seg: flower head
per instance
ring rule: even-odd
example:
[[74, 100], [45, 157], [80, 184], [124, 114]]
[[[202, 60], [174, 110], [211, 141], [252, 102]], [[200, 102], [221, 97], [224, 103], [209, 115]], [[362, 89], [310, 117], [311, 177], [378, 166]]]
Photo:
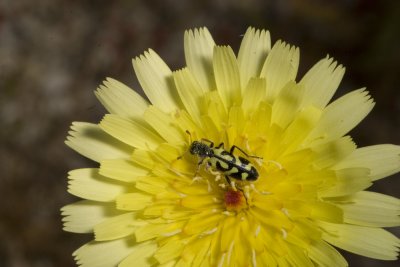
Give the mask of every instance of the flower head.
[[269, 32], [249, 28], [244, 37], [237, 57], [229, 46], [216, 46], [207, 28], [185, 31], [184, 42], [187, 67], [173, 72], [154, 51], [150, 50], [133, 60], [134, 71], [149, 101], [120, 82], [109, 78], [96, 92], [96, 96], [109, 112], [99, 124], [74, 122], [66, 144], [81, 154], [99, 163], [99, 168], [76, 169], [69, 173], [69, 192], [85, 200], [66, 206], [62, 209], [66, 231], [94, 234], [94, 240], [74, 252], [77, 263], [83, 266], [346, 266], [347, 262], [333, 246], [368, 257], [385, 260], [396, 260], [398, 253], [399, 239], [382, 228], [399, 225], [400, 201], [396, 198], [364, 190], [374, 181], [400, 171], [400, 146], [380, 145], [358, 148], [347, 133], [369, 113], [375, 103], [364, 89], [355, 90], [329, 103], [344, 74], [344, 68], [328, 57], [318, 62], [298, 82], [296, 78], [299, 62], [299, 49], [279, 41], [271, 48]]

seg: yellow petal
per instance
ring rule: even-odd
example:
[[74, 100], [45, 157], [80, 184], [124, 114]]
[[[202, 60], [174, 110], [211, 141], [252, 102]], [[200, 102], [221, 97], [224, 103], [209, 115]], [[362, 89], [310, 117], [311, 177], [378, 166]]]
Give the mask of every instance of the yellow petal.
[[359, 148], [335, 166], [336, 169], [342, 168], [353, 167], [362, 167], [370, 169], [370, 177], [372, 181], [380, 179], [391, 175], [400, 171], [400, 146], [385, 144], [381, 145], [377, 145]]
[[384, 229], [345, 224], [335, 224], [324, 222], [318, 222], [319, 226], [324, 230], [323, 235], [323, 239], [331, 244], [347, 251], [371, 258], [383, 260], [396, 260], [397, 258], [400, 244], [400, 240], [395, 236]]
[[249, 27], [246, 32], [241, 43], [238, 55], [238, 61], [241, 78], [241, 85], [242, 89], [246, 88], [249, 81], [252, 77], [259, 77], [260, 73], [269, 51], [271, 50], [271, 45], [270, 32], [263, 30], [256, 30], [255, 28]]
[[110, 113], [118, 115], [123, 117], [134, 118], [140, 118], [143, 114], [148, 105], [148, 102], [142, 98], [139, 94], [127, 86], [120, 82], [111, 78], [107, 78], [99, 88], [95, 92], [96, 96], [103, 105]]
[[275, 267], [279, 266], [276, 264], [278, 264], [274, 257], [270, 252], [266, 250], [258, 257], [257, 258], [257, 266], [262, 266]]
[[120, 215], [109, 218], [96, 225], [94, 228], [95, 238], [96, 241], [105, 241], [117, 239], [125, 237], [133, 234], [136, 227], [132, 224], [136, 219], [136, 214], [131, 212], [129, 213], [124, 213]]
[[312, 151], [316, 152], [316, 157], [314, 162], [315, 166], [321, 168], [325, 168], [334, 165], [340, 161], [353, 152], [356, 148], [356, 146], [350, 137], [346, 135], [346, 137], [341, 138], [331, 142], [316, 146], [312, 147]]
[[[226, 122], [227, 118], [227, 109], [226, 109], [222, 100], [217, 91], [213, 91], [205, 95], [205, 101], [207, 104], [207, 109], [208, 115], [215, 126], [217, 127], [218, 131], [220, 131], [223, 126], [223, 123]], [[207, 125], [202, 126], [207, 128]]]
[[[160, 267], [177, 267], [180, 265], [177, 265], [177, 260], [171, 260], [173, 261], [169, 261], [163, 264], [157, 265]], [[185, 266], [187, 265], [182, 265]], [[182, 266], [181, 264], [180, 266]]]
[[198, 122], [194, 120], [195, 119], [184, 110], [180, 110], [175, 114], [175, 118], [177, 126], [181, 129], [182, 132], [185, 132], [187, 141], [190, 141], [190, 138], [186, 131], [189, 131], [190, 135], [194, 134], [190, 137], [194, 139], [200, 138], [205, 136], [204, 132], [199, 123], [200, 122], [202, 122], [202, 117], [200, 116]]
[[81, 247], [73, 253], [75, 259], [80, 266], [85, 267], [98, 267], [117, 266], [123, 258], [124, 258], [134, 251], [136, 247], [135, 241], [132, 237], [125, 238], [111, 241], [107, 241], [101, 242], [93, 241], [88, 243]]
[[181, 232], [184, 222], [174, 222], [170, 223], [165, 222], [161, 223], [150, 223], [142, 227], [139, 227], [135, 232], [135, 234], [137, 242], [140, 242], [152, 239], [158, 237], [163, 237], [161, 236], [167, 237], [172, 236]]
[[216, 84], [218, 92], [226, 109], [229, 109], [232, 105], [236, 104], [240, 104], [241, 91], [240, 78], [239, 70], [237, 61], [234, 53], [232, 49], [228, 46], [217, 46], [214, 48], [213, 63]]
[[298, 69], [299, 63], [299, 49], [289, 45], [281, 41], [275, 43], [270, 52], [261, 71], [261, 77], [265, 77], [267, 82], [266, 87], [266, 93], [267, 99], [271, 104], [282, 88], [290, 81], [294, 81], [296, 77]]
[[64, 230], [66, 231], [78, 233], [88, 233], [93, 232], [94, 226], [102, 221], [113, 217], [118, 215], [122, 213], [122, 212], [115, 209], [114, 203], [103, 203], [86, 200], [81, 201], [65, 206], [61, 210], [61, 214], [63, 217], [62, 221], [64, 222]]
[[279, 210], [275, 210], [269, 211], [258, 208], [252, 208], [250, 212], [258, 221], [266, 226], [274, 227], [274, 228], [280, 230], [282, 228], [291, 230], [294, 226], [294, 225], [284, 213]]
[[131, 267], [135, 266], [146, 267], [154, 266], [157, 263], [153, 256], [155, 251], [158, 247], [156, 243], [151, 241], [147, 242], [143, 242], [139, 244], [135, 245], [134, 249], [133, 250], [129, 255], [129, 256], [122, 260], [118, 265], [118, 267]]
[[216, 88], [213, 69], [212, 65], [213, 51], [215, 44], [213, 39], [207, 28], [203, 27], [203, 28], [185, 31], [184, 38], [184, 45], [185, 57], [187, 65], [189, 69], [193, 74], [198, 82], [204, 90], [213, 90]]
[[157, 148], [156, 152], [160, 158], [164, 159], [166, 164], [170, 164], [172, 161], [177, 160], [178, 156], [182, 156], [182, 151], [179, 146], [175, 146], [168, 143], [163, 143]]
[[155, 176], [157, 177], [144, 177], [139, 181], [136, 182], [136, 188], [148, 193], [151, 194], [155, 195], [165, 191], [165, 187], [166, 188], [168, 184], [160, 177]]
[[106, 132], [120, 141], [132, 146], [136, 148], [147, 149], [155, 149], [163, 140], [160, 136], [151, 129], [147, 128], [142, 124], [135, 121], [131, 119], [126, 119], [117, 115], [107, 114], [100, 123], [100, 127]]
[[160, 264], [163, 264], [168, 262], [178, 257], [181, 253], [184, 247], [183, 241], [180, 239], [177, 239], [173, 240], [167, 241], [167, 243], [161, 247], [155, 252], [154, 256]]
[[333, 204], [325, 202], [317, 201], [319, 202], [308, 203], [311, 209], [311, 212], [310, 217], [319, 220], [336, 223], [342, 223], [343, 221], [343, 212], [341, 208]]
[[325, 267], [337, 266], [338, 267], [346, 267], [349, 265], [348, 264], [341, 254], [335, 249], [327, 243], [324, 241], [314, 241], [308, 248], [308, 252], [309, 256], [314, 262], [318, 264], [318, 266]]
[[373, 192], [361, 191], [349, 196], [332, 199], [344, 212], [344, 219], [346, 223], [366, 226], [379, 227], [392, 227], [400, 225], [400, 199], [386, 195]]
[[186, 68], [182, 69], [173, 73], [174, 80], [180, 97], [183, 104], [190, 115], [198, 122], [200, 121], [200, 115], [204, 114], [205, 104], [202, 97], [206, 91], [198, 83], [195, 79], [190, 71]]
[[290, 245], [289, 244], [288, 253], [288, 260], [291, 264], [293, 266], [312, 267], [316, 266], [315, 265], [310, 259], [308, 255], [308, 254], [305, 253], [303, 248], [300, 248], [296, 246]]
[[[228, 116], [228, 127], [232, 127], [235, 131], [234, 132], [238, 134], [240, 134], [243, 130], [245, 123], [245, 118], [243, 110], [240, 106], [234, 106], [230, 108]], [[228, 136], [228, 139], [234, 139], [233, 136], [231, 137]], [[229, 142], [229, 144], [233, 144], [233, 142]]]
[[84, 168], [86, 169], [79, 169], [73, 170], [69, 172], [69, 181], [68, 192], [79, 197], [87, 199], [96, 201], [107, 202], [114, 201], [117, 196], [127, 191], [132, 188], [118, 181], [112, 180], [100, 175], [97, 169]]
[[288, 82], [278, 93], [274, 102], [272, 106], [272, 114], [271, 123], [274, 123], [284, 129], [292, 121], [295, 116], [301, 102], [303, 95], [303, 91], [302, 87], [300, 87], [294, 82]]
[[181, 200], [181, 205], [188, 208], [192, 209], [196, 209], [199, 211], [207, 209], [211, 209], [220, 206], [213, 200], [214, 199], [210, 196], [203, 195], [195, 196], [190, 195], [185, 197]]
[[165, 112], [171, 112], [179, 109], [181, 104], [173, 80], [172, 73], [168, 66], [164, 62], [153, 50], [149, 49], [150, 50], [139, 57], [133, 59], [133, 66], [137, 77], [146, 95], [153, 105]]
[[148, 175], [149, 170], [144, 168], [130, 160], [121, 160], [115, 159], [117, 160], [105, 160], [101, 161], [99, 172], [100, 175], [115, 179], [120, 181], [129, 183], [137, 181], [140, 177]]
[[70, 147], [82, 155], [88, 158], [98, 162], [105, 159], [129, 159], [132, 149], [128, 146], [110, 136], [100, 129], [99, 126], [94, 124], [81, 122], [74, 122], [71, 127], [71, 131], [69, 131], [69, 135], [65, 143]]
[[209, 250], [210, 240], [211, 240], [210, 236], [204, 236], [203, 238], [199, 239], [196, 238], [191, 240], [189, 244], [185, 246], [181, 256], [181, 261], [182, 261], [187, 264], [181, 265], [184, 266], [194, 266], [192, 267], [208, 266], [208, 258], [206, 254]]
[[264, 78], [250, 78], [244, 91], [243, 92], [244, 97], [243, 98], [242, 107], [246, 114], [248, 114], [253, 111], [258, 107], [260, 103], [265, 97], [265, 90], [266, 82]]
[[174, 121], [171, 116], [167, 115], [155, 106], [150, 106], [144, 114], [144, 118], [146, 122], [150, 124], [167, 142], [173, 144], [181, 142], [185, 140], [186, 136], [179, 130], [177, 126], [174, 125]]
[[299, 149], [299, 147], [318, 122], [320, 118], [322, 111], [319, 109], [312, 106], [309, 106], [298, 113], [292, 122], [288, 127], [282, 137], [282, 143], [286, 144], [285, 154], [288, 154], [294, 152]]
[[240, 222], [239, 219], [234, 216], [230, 216], [221, 221], [221, 225], [218, 227], [222, 227], [222, 237], [220, 241], [220, 250], [224, 252], [228, 252], [233, 241], [234, 237], [239, 229], [238, 224]]
[[300, 85], [304, 86], [305, 90], [305, 95], [303, 100], [302, 105], [303, 106], [313, 105], [319, 108], [324, 108], [328, 103], [331, 99], [339, 85], [344, 75], [345, 69], [342, 65], [337, 66], [337, 62], [336, 62], [331, 58], [327, 57], [321, 60], [310, 69], [305, 75], [300, 82]]
[[320, 197], [335, 197], [349, 195], [365, 189], [372, 185], [371, 181], [369, 177], [369, 170], [365, 168], [348, 168], [346, 169], [336, 170], [335, 173], [336, 177], [336, 181], [334, 185], [330, 187], [326, 188], [322, 188], [318, 193]]
[[307, 139], [310, 140], [318, 139], [325, 142], [332, 139], [342, 137], [352, 129], [364, 119], [372, 109], [374, 105], [374, 103], [367, 91], [360, 89], [351, 92], [343, 96], [327, 106], [322, 115], [319, 123]]
[[116, 205], [117, 209], [122, 210], [140, 210], [144, 208], [148, 205], [152, 203], [152, 196], [147, 194], [141, 193], [126, 193], [128, 194], [123, 194], [118, 196], [116, 199]]
[[202, 125], [205, 133], [204, 137], [210, 140], [219, 140], [220, 137], [219, 132], [221, 125], [217, 125], [211, 116], [202, 116]]
[[251, 121], [254, 123], [250, 124], [250, 128], [254, 128], [254, 132], [258, 134], [264, 138], [269, 135], [268, 134], [270, 129], [270, 123], [272, 112], [272, 106], [269, 104], [265, 102], [261, 102], [259, 106], [254, 112], [252, 116]]
[[217, 222], [225, 215], [223, 215], [219, 213], [212, 212], [211, 210], [207, 210], [191, 217], [183, 229], [184, 233], [189, 235], [198, 234], [203, 232], [212, 230], [217, 226]]
[[177, 201], [173, 202], [174, 201], [164, 201], [165, 204], [156, 204], [150, 205], [144, 208], [143, 215], [147, 217], [160, 217], [164, 215], [166, 213], [170, 213], [173, 206], [178, 204]]

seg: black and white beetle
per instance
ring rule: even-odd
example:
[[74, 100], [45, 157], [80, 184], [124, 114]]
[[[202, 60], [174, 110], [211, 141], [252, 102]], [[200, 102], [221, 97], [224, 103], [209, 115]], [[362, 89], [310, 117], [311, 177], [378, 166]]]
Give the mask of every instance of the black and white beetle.
[[[260, 157], [247, 155], [242, 149], [236, 146], [232, 146], [229, 152], [224, 149], [224, 143], [220, 143], [217, 147], [214, 147], [214, 143], [211, 141], [206, 139], [202, 139], [202, 142], [198, 141], [193, 141], [190, 146], [189, 151], [192, 155], [197, 155], [200, 159], [197, 166], [199, 166], [204, 162], [206, 163], [208, 168], [210, 168], [214, 171], [221, 172], [225, 177], [229, 185], [234, 185], [229, 178], [232, 178], [241, 181], [255, 181], [259, 177], [259, 173], [252, 163], [248, 160], [240, 156], [234, 155], [234, 150], [237, 149], [239, 150], [247, 157], [257, 158], [260, 159]], [[204, 143], [204, 141], [208, 142], [209, 144]]]

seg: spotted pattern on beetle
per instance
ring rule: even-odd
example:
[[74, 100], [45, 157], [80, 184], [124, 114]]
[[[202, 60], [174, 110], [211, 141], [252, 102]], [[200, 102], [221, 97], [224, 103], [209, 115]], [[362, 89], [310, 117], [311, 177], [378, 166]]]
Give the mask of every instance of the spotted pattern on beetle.
[[211, 143], [208, 145], [202, 142], [197, 141], [193, 141], [190, 146], [189, 150], [191, 154], [196, 155], [201, 159], [198, 163], [199, 167], [204, 161], [212, 170], [221, 172], [226, 178], [229, 184], [229, 177], [237, 180], [244, 181], [254, 181], [258, 179], [259, 175], [257, 170], [251, 162], [247, 159], [233, 154], [234, 150], [237, 149], [239, 150], [248, 157], [252, 157], [259, 158], [259, 157], [247, 155], [243, 150], [236, 146], [232, 146], [229, 152], [224, 149], [224, 144], [222, 143], [216, 147], [214, 147], [214, 142], [204, 139], [201, 140]]

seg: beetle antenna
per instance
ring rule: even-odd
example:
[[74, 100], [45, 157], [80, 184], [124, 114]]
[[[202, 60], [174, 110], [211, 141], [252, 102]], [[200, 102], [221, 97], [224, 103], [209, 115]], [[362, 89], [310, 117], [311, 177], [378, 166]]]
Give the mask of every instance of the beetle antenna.
[[[189, 131], [189, 130], [184, 131], [188, 134], [189, 138], [189, 147], [192, 142], [192, 136], [190, 132]], [[177, 156], [177, 160], [183, 159], [182, 158], [186, 152], [185, 153], [181, 155], [178, 157]]]
[[190, 130], [186, 130], [187, 135], [188, 133], [189, 139], [189, 143], [192, 143], [192, 136], [190, 132], [188, 131]]

